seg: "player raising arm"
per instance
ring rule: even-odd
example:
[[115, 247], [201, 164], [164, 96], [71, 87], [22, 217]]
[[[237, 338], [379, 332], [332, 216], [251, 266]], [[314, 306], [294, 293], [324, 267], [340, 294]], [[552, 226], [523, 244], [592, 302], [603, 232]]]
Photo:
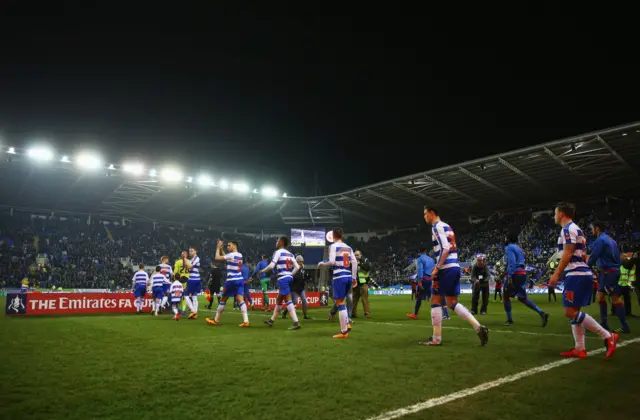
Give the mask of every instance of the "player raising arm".
[[332, 270], [332, 283], [333, 297], [338, 308], [341, 332], [335, 335], [332, 338], [348, 338], [348, 334], [350, 327], [347, 309], [344, 302], [350, 286], [355, 287], [357, 283], [357, 260], [351, 247], [345, 244], [342, 240], [344, 233], [341, 228], [335, 228], [332, 233], [335, 241], [330, 247], [328, 262], [319, 262], [318, 267], [330, 267]]
[[219, 325], [219, 320], [224, 310], [229, 297], [235, 297], [238, 301], [243, 318], [243, 322], [239, 327], [250, 327], [248, 316], [247, 307], [244, 301], [244, 280], [241, 271], [242, 270], [243, 258], [242, 254], [238, 252], [238, 248], [236, 243], [232, 241], [228, 242], [227, 247], [228, 253], [224, 254], [222, 250], [223, 244], [223, 240], [218, 240], [215, 258], [216, 261], [226, 261], [227, 279], [223, 288], [223, 296], [221, 299], [214, 319], [207, 318], [205, 319], [208, 324], [216, 326]]
[[562, 254], [559, 264], [549, 282], [550, 287], [555, 287], [561, 275], [564, 275], [563, 303], [565, 315], [570, 321], [575, 343], [574, 349], [560, 354], [564, 357], [587, 358], [585, 343], [585, 328], [599, 335], [604, 341], [607, 350], [606, 357], [610, 357], [615, 353], [619, 335], [615, 333], [610, 333], [605, 329], [590, 315], [581, 311], [581, 307], [590, 306], [593, 274], [584, 259], [586, 248], [586, 238], [581, 230], [573, 221], [575, 214], [575, 206], [570, 203], [558, 203], [555, 209], [555, 222], [562, 227], [558, 241], [558, 249]]
[[273, 256], [271, 263], [258, 274], [262, 275], [276, 268], [278, 279], [279, 294], [276, 300], [276, 304], [271, 319], [264, 322], [267, 326], [272, 327], [280, 310], [281, 305], [286, 301], [286, 307], [293, 321], [293, 325], [289, 330], [296, 330], [301, 328], [296, 312], [295, 306], [292, 300], [291, 287], [293, 278], [300, 268], [293, 254], [286, 249], [289, 243], [287, 236], [281, 236], [276, 243], [277, 249]]

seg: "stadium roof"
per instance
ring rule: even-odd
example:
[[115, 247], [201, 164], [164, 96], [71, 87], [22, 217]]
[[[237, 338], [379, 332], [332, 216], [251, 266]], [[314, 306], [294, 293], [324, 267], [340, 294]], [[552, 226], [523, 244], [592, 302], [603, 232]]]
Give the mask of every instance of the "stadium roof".
[[157, 179], [135, 180], [118, 171], [87, 172], [61, 162], [44, 165], [34, 164], [21, 155], [10, 155], [0, 163], [0, 204], [5, 208], [46, 213], [88, 215], [104, 218], [154, 221], [164, 223], [246, 229], [267, 228], [271, 230], [293, 227], [342, 225], [351, 231], [411, 226], [421, 223], [423, 205], [427, 203], [439, 207], [447, 219], [488, 216], [498, 211], [535, 208], [560, 199], [571, 200], [616, 194], [627, 194], [640, 186], [640, 123], [634, 123], [431, 170], [335, 194], [313, 197], [268, 197], [250, 192], [242, 193], [216, 188], [201, 189], [194, 183], [182, 182], [176, 185], [168, 185]]

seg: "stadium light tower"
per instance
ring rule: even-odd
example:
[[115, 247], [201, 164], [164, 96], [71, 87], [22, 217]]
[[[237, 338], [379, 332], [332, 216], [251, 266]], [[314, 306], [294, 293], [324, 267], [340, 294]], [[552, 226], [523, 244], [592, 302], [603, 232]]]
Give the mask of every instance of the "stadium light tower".
[[125, 173], [129, 173], [133, 175], [139, 176], [143, 174], [144, 170], [144, 166], [140, 163], [136, 162], [131, 162], [123, 164], [123, 170]]
[[183, 179], [183, 175], [182, 174], [178, 169], [174, 168], [167, 168], [163, 169], [161, 174], [163, 179], [166, 181], [171, 182], [178, 182]]
[[98, 169], [102, 166], [102, 162], [100, 158], [96, 155], [88, 152], [85, 152], [78, 155], [75, 160], [76, 164], [82, 169], [87, 170], [94, 170]]
[[52, 160], [54, 155], [53, 151], [47, 147], [35, 147], [28, 150], [27, 153], [28, 157], [34, 160], [43, 162]]
[[273, 197], [277, 196], [278, 193], [276, 189], [272, 187], [268, 187], [268, 186], [262, 188], [262, 194], [267, 197]]

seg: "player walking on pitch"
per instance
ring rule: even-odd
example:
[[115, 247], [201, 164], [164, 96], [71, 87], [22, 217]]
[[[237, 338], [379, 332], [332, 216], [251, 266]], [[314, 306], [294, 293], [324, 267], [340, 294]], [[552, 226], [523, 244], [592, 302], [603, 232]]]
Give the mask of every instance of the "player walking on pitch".
[[173, 279], [173, 272], [172, 267], [168, 264], [169, 256], [162, 256], [160, 265], [159, 265], [161, 269], [161, 273], [166, 277], [167, 281], [163, 286], [163, 290], [164, 294], [161, 305], [161, 311], [168, 305], [168, 301], [170, 289]]
[[583, 358], [588, 357], [585, 345], [585, 328], [599, 335], [604, 341], [607, 350], [606, 357], [610, 358], [615, 352], [619, 338], [618, 334], [609, 332], [604, 328], [592, 317], [581, 310], [582, 306], [589, 306], [591, 302], [591, 294], [593, 274], [584, 259], [586, 248], [586, 238], [581, 230], [573, 221], [575, 214], [575, 205], [563, 202], [557, 205], [555, 209], [555, 222], [562, 227], [558, 241], [558, 249], [562, 254], [559, 264], [549, 282], [550, 286], [555, 287], [560, 277], [564, 273], [563, 303], [565, 315], [570, 321], [575, 343], [575, 347], [571, 350], [560, 354], [564, 357]]
[[183, 255], [183, 262], [184, 266], [189, 272], [189, 277], [187, 281], [186, 296], [186, 302], [191, 312], [188, 319], [197, 319], [198, 315], [198, 296], [201, 291], [201, 282], [199, 270], [200, 268], [200, 259], [195, 248], [191, 247], [189, 250], [189, 255], [190, 259], [187, 259], [186, 255]]
[[223, 240], [218, 240], [215, 261], [226, 261], [227, 279], [223, 288], [223, 295], [217, 308], [215, 319], [205, 318], [206, 322], [211, 325], [218, 326], [220, 318], [225, 308], [227, 300], [231, 297], [235, 297], [238, 301], [243, 318], [243, 323], [238, 326], [243, 327], [250, 327], [248, 316], [247, 306], [244, 300], [244, 282], [242, 274], [243, 256], [238, 251], [237, 244], [230, 240], [227, 245], [228, 254], [223, 254], [222, 250], [223, 244]]
[[177, 278], [171, 285], [170, 290], [171, 302], [171, 306], [174, 313], [173, 320], [180, 321], [180, 315], [178, 311], [178, 305], [180, 304], [183, 293], [183, 285]]
[[158, 316], [158, 313], [161, 307], [162, 300], [164, 296], [164, 285], [169, 282], [165, 276], [162, 272], [162, 266], [157, 266], [151, 278], [152, 288], [152, 311], [154, 316]]
[[293, 254], [286, 249], [290, 240], [285, 236], [281, 236], [277, 242], [277, 249], [273, 256], [271, 263], [263, 270], [258, 273], [261, 275], [276, 268], [278, 276], [278, 282], [279, 294], [276, 300], [276, 304], [271, 318], [264, 323], [271, 328], [274, 324], [282, 304], [286, 301], [286, 308], [293, 321], [293, 325], [289, 330], [296, 330], [301, 328], [296, 312], [295, 306], [292, 300], [291, 286], [293, 282], [293, 277], [301, 269]]
[[136, 309], [138, 314], [142, 313], [142, 309], [147, 290], [147, 285], [149, 282], [149, 278], [148, 274], [144, 270], [144, 264], [140, 264], [139, 269], [134, 275], [132, 280], [133, 284], [135, 303]]
[[344, 303], [346, 297], [349, 290], [357, 284], [357, 260], [351, 247], [345, 244], [342, 240], [344, 233], [340, 227], [332, 231], [334, 242], [330, 247], [329, 252], [329, 260], [318, 264], [318, 268], [327, 267], [332, 267], [332, 285], [333, 297], [338, 310], [341, 331], [332, 338], [347, 338], [350, 328], [348, 311]]
[[436, 256], [436, 265], [432, 271], [432, 284], [431, 311], [433, 330], [433, 336], [420, 344], [427, 346], [440, 346], [442, 342], [442, 321], [443, 315], [442, 306], [446, 304], [463, 319], [469, 322], [477, 333], [483, 347], [488, 341], [488, 328], [480, 324], [467, 308], [458, 302], [458, 296], [460, 292], [460, 280], [461, 274], [457, 256], [457, 247], [454, 233], [449, 225], [441, 221], [438, 210], [429, 206], [425, 206], [424, 211], [425, 221], [432, 226], [433, 249]]

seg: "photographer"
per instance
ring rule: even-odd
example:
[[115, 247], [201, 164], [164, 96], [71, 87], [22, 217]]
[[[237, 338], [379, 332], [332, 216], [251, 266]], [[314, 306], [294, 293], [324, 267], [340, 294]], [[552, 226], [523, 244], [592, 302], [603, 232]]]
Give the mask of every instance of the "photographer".
[[214, 296], [218, 297], [217, 298], [218, 304], [220, 303], [220, 293], [222, 274], [220, 269], [214, 261], [211, 266], [208, 278], [208, 286], [207, 286], [210, 291], [210, 295], [211, 295], [209, 304], [207, 308], [211, 310], [214, 300]]
[[364, 318], [370, 318], [370, 308], [368, 298], [368, 282], [370, 281], [369, 274], [371, 269], [371, 265], [368, 259], [362, 257], [361, 251], [355, 251], [355, 256], [358, 262], [358, 283], [353, 292], [354, 298], [352, 318], [357, 318], [357, 312], [358, 302], [361, 298], [364, 309]]
[[491, 276], [486, 261], [486, 256], [483, 254], [479, 254], [476, 258], [476, 260], [471, 270], [471, 281], [473, 289], [472, 306], [472, 314], [475, 315], [477, 314], [478, 305], [480, 293], [482, 293], [482, 300], [481, 315], [486, 315], [487, 307], [489, 296], [489, 284]]

